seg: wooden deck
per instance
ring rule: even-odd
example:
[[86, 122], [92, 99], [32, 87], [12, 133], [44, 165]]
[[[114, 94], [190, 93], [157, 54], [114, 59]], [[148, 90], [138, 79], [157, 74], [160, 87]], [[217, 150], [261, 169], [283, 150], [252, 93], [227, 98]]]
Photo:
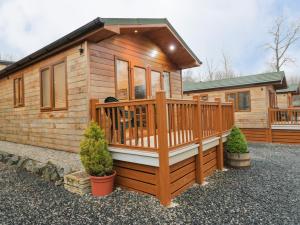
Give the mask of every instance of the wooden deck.
[[268, 142], [272, 143], [293, 144], [300, 144], [300, 108], [290, 108], [282, 109], [270, 108], [268, 114], [269, 120], [269, 124], [268, 128], [256, 129], [247, 128], [242, 130], [246, 137], [248, 141], [257, 142]]
[[210, 175], [214, 170], [223, 168], [223, 144], [229, 131], [232, 127], [234, 119], [233, 112], [233, 105], [229, 103], [221, 103], [219, 99], [214, 102], [201, 102], [199, 97], [195, 96], [193, 100], [187, 100], [165, 99], [165, 92], [156, 92], [156, 98], [152, 99], [110, 103], [99, 103], [95, 100], [91, 100], [91, 116], [104, 130], [115, 161], [115, 166], [118, 173], [117, 184], [121, 186], [154, 195], [159, 198], [162, 204], [166, 205], [170, 204], [171, 199], [183, 191], [193, 183], [203, 183], [205, 176]]

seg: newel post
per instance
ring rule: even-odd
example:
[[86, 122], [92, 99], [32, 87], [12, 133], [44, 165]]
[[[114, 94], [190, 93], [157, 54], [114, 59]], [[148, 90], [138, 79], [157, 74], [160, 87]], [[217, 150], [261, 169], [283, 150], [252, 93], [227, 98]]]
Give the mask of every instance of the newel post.
[[217, 148], [217, 169], [219, 170], [223, 170], [224, 164], [224, 159], [223, 142], [223, 128], [222, 121], [223, 123], [222, 116], [222, 106], [221, 99], [219, 98], [215, 98], [215, 100], [218, 104], [218, 116], [217, 120], [219, 124], [218, 128], [219, 130], [219, 144]]
[[202, 133], [202, 119], [201, 121], [202, 115], [202, 109], [201, 105], [200, 96], [198, 95], [194, 96], [193, 95], [193, 100], [196, 101], [195, 116], [194, 126], [195, 136], [196, 137], [198, 141], [197, 141], [199, 145], [198, 149], [198, 153], [196, 156], [196, 182], [200, 184], [203, 184], [205, 180], [204, 176], [203, 165], [203, 152]]
[[99, 102], [98, 99], [90, 99], [90, 120], [96, 121], [97, 117], [96, 119], [96, 104]]
[[171, 202], [170, 172], [169, 161], [168, 137], [167, 134], [167, 109], [165, 93], [164, 91], [156, 92], [156, 114], [158, 134], [158, 142], [159, 164], [158, 177], [159, 183], [159, 193], [158, 193], [161, 204], [165, 205], [169, 205]]
[[272, 143], [273, 142], [272, 137], [272, 126], [273, 118], [273, 114], [270, 107], [268, 109], [268, 135], [267, 133], [268, 139], [267, 137], [268, 141], [268, 142]]

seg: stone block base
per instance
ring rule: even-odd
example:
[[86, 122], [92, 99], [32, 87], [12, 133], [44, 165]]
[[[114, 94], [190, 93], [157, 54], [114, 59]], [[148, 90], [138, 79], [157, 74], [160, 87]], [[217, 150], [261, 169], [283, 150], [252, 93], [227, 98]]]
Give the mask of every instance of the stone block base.
[[64, 176], [64, 185], [65, 189], [71, 192], [76, 194], [83, 195], [91, 192], [91, 188], [90, 179], [88, 174], [82, 171], [78, 171]]

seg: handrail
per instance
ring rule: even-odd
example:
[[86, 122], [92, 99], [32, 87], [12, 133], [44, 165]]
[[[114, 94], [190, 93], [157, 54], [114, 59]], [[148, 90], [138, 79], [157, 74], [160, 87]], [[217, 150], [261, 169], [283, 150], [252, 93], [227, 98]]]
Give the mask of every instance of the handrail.
[[[108, 103], [99, 103], [91, 99], [91, 113], [92, 119], [96, 121], [104, 131], [109, 145], [117, 147], [122, 147], [134, 149], [142, 149], [148, 151], [158, 151], [160, 148], [158, 138], [161, 132], [166, 132], [168, 149], [171, 150], [189, 144], [199, 142], [199, 136], [196, 135], [197, 126], [201, 126], [200, 132], [203, 139], [218, 135], [223, 132], [230, 130], [234, 124], [233, 107], [233, 103], [207, 102], [195, 100], [171, 99], [164, 98], [159, 91], [159, 98], [153, 99], [125, 101]], [[166, 113], [166, 120], [161, 120], [161, 116], [157, 110], [159, 106], [160, 112]], [[165, 123], [164, 126], [159, 126], [159, 123]], [[199, 124], [195, 123], [198, 119]]]
[[286, 109], [281, 108], [275, 109], [277, 108], [269, 108], [269, 119], [270, 125], [300, 125], [300, 108], [284, 108]]

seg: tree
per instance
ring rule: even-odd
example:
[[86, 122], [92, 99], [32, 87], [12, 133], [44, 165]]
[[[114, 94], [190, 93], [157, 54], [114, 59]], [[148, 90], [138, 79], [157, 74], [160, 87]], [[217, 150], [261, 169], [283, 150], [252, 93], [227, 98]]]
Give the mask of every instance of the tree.
[[217, 68], [214, 64], [214, 61], [212, 59], [208, 60], [208, 58], [205, 59], [206, 63], [207, 73], [206, 80], [210, 81], [215, 79], [215, 74], [217, 70]]
[[293, 75], [295, 76], [291, 76], [287, 77], [287, 83], [290, 84], [296, 84], [300, 85], [300, 75]]
[[276, 70], [277, 72], [281, 70], [283, 66], [290, 62], [295, 62], [295, 60], [287, 55], [287, 52], [290, 47], [296, 43], [300, 37], [300, 24], [291, 24], [287, 25], [286, 22], [287, 23], [285, 19], [281, 17], [280, 17], [275, 20], [275, 21], [273, 26], [269, 32], [272, 38], [271, 42], [266, 44], [266, 48], [272, 50], [273, 54], [273, 57], [271, 63], [272, 68]]
[[186, 70], [184, 70], [183, 73], [182, 80], [185, 82], [196, 82], [194, 78], [193, 79], [194, 73], [192, 70], [188, 69]]
[[0, 52], [0, 60], [11, 61], [12, 61], [12, 58], [14, 58], [10, 55], [4, 54]]
[[237, 76], [236, 75], [231, 65], [231, 60], [229, 56], [223, 52], [222, 51], [221, 69], [219, 70], [215, 73], [215, 78], [213, 79], [217, 80], [229, 78], [233, 78]]

